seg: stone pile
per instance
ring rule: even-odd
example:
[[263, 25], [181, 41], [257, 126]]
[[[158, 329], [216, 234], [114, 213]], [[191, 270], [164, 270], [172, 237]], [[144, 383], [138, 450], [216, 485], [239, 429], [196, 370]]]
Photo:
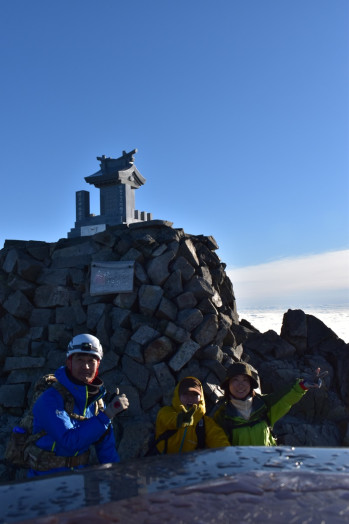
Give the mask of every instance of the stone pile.
[[[27, 241], [7, 241], [0, 253], [0, 432], [0, 457], [2, 457], [9, 433], [30, 403], [33, 385], [38, 378], [64, 364], [67, 342], [76, 334], [87, 332], [97, 335], [106, 351], [99, 373], [111, 394], [117, 386], [130, 400], [130, 409], [116, 419], [115, 428], [121, 459], [125, 460], [143, 455], [153, 431], [156, 414], [162, 405], [170, 403], [175, 384], [186, 375], [196, 376], [203, 382], [209, 415], [213, 412], [222, 394], [219, 386], [230, 363], [246, 357], [260, 372], [263, 393], [268, 392], [318, 367], [330, 371], [322, 390], [309, 393], [276, 428], [280, 440], [289, 445], [337, 446], [345, 444], [348, 391], [348, 346], [317, 319], [299, 311], [287, 311], [280, 336], [272, 331], [262, 334], [244, 320], [239, 322], [232, 285], [216, 252], [218, 246], [213, 237], [188, 235], [181, 229], [174, 229], [170, 222], [150, 221], [146, 223], [115, 226], [93, 236], [59, 240], [55, 243]], [[133, 289], [122, 293], [90, 294], [91, 264], [112, 261], [128, 261], [134, 266]], [[7, 470], [3, 465], [0, 474], [6, 480]]]

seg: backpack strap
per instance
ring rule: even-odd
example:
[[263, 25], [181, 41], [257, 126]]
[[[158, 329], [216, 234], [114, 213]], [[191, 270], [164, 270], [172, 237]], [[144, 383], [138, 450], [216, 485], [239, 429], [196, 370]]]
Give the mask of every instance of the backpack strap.
[[[205, 449], [205, 421], [203, 416], [197, 424], [195, 429], [198, 441], [196, 449]], [[175, 429], [169, 429], [163, 432], [155, 441], [153, 445], [156, 447], [159, 442], [165, 439], [165, 445], [164, 449], [162, 453], [167, 455], [168, 443], [168, 439], [172, 436], [177, 432], [179, 428]]]
[[196, 426], [196, 433], [198, 441], [196, 449], [205, 449], [205, 416], [203, 416], [199, 421]]
[[168, 439], [176, 433], [177, 433], [178, 429], [169, 429], [165, 431], [155, 440], [154, 445], [156, 448], [157, 446], [157, 444], [163, 440], [165, 440], [165, 445], [164, 449], [162, 453], [165, 454], [167, 454], [168, 444]]

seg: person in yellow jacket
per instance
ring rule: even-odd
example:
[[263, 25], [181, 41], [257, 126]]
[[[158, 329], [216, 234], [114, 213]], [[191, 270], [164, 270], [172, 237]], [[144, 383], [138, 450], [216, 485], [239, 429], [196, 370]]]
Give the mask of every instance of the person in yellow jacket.
[[264, 395], [256, 392], [259, 388], [259, 379], [257, 371], [245, 362], [235, 362], [227, 370], [226, 377], [221, 386], [224, 391], [225, 402], [217, 411], [214, 416], [215, 421], [223, 428], [231, 445], [244, 446], [274, 446], [276, 442], [272, 434], [272, 426], [289, 411], [306, 393], [311, 388], [320, 388], [322, 384], [322, 378], [327, 372], [320, 373], [320, 368], [317, 369], [313, 377], [308, 380], [298, 379], [292, 384], [286, 386], [279, 391]]
[[165, 406], [159, 410], [156, 422], [156, 446], [159, 454], [170, 453], [190, 452], [196, 449], [225, 447], [230, 445], [229, 441], [224, 432], [214, 421], [211, 417], [205, 415], [206, 410], [203, 389], [200, 381], [194, 377], [186, 377], [179, 382], [175, 388], [171, 406]]

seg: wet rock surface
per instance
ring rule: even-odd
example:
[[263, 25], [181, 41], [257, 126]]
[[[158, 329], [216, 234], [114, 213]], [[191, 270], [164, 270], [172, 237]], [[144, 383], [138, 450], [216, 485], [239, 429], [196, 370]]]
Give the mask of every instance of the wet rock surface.
[[299, 448], [234, 447], [168, 456], [152, 457], [112, 466], [97, 466], [84, 471], [37, 480], [0, 486], [0, 523], [22, 522], [44, 524], [100, 523], [105, 522], [144, 523], [177, 522], [228, 523], [240, 520], [244, 522], [267, 522], [318, 523], [329, 524], [347, 522], [349, 517], [349, 449]]

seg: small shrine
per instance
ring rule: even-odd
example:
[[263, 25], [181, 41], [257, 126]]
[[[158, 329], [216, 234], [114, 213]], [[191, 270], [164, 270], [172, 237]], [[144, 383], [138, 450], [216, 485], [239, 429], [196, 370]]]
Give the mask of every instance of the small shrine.
[[137, 152], [137, 148], [127, 153], [123, 151], [122, 156], [116, 159], [104, 156], [96, 157], [100, 164], [100, 170], [89, 176], [85, 177], [85, 181], [94, 186], [100, 190], [100, 215], [94, 215], [90, 213], [90, 195], [89, 191], [83, 190], [76, 192], [76, 218], [75, 227], [71, 229], [68, 234], [68, 238], [72, 238], [82, 236], [88, 236], [104, 230], [109, 226], [139, 222], [152, 220], [152, 214], [141, 211], [135, 210], [135, 190], [144, 185], [146, 180], [138, 170], [134, 164], [134, 156]]

